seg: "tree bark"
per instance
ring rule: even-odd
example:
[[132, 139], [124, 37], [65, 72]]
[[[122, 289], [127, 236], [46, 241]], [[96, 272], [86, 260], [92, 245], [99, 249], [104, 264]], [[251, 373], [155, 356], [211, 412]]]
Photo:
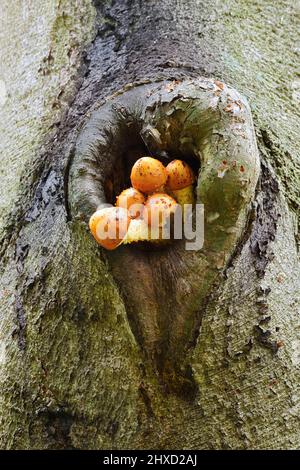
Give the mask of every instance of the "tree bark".
[[[297, 144], [299, 137], [299, 84], [296, 69], [300, 54], [296, 44], [299, 26], [299, 9], [291, 0], [248, 2], [237, 0], [218, 1], [138, 0], [117, 1], [66, 0], [11, 3], [3, 0], [0, 9], [1, 26], [0, 33], [1, 179], [0, 382], [0, 446], [7, 449], [60, 448], [260, 449], [299, 448], [299, 321], [300, 287], [299, 238], [300, 165]], [[168, 379], [157, 366], [135, 326], [134, 311], [151, 323], [151, 309], [141, 307], [145, 290], [128, 296], [128, 282], [120, 276], [120, 261], [135, 258], [134, 252], [117, 251], [111, 256], [96, 246], [84, 224], [77, 221], [69, 209], [69, 175], [78, 134], [89, 115], [113, 93], [124, 93], [140, 84], [196, 80], [201, 76], [214, 79], [232, 86], [248, 98], [253, 116], [261, 163], [260, 176], [247, 225], [220, 273], [217, 284], [198, 303], [199, 321], [185, 359], [185, 369], [178, 388], [168, 385]], [[161, 278], [171, 279], [177, 261], [162, 264], [160, 255], [136, 255], [134, 268], [144, 271], [144, 282], [163, 266]], [[152, 291], [159, 313], [178, 305], [172, 290], [169, 295], [157, 285], [149, 285], [148, 307]], [[182, 277], [182, 290], [200, 281], [195, 273], [191, 280], [186, 272]]]

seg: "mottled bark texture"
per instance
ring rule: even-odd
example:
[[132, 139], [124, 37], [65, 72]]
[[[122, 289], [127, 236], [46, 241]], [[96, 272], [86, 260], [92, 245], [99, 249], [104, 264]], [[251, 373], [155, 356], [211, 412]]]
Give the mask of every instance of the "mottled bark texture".
[[[131, 0], [119, 1], [64, 0], [24, 2], [3, 0], [0, 7], [0, 78], [6, 87], [6, 99], [0, 101], [1, 194], [0, 367], [0, 440], [2, 448], [270, 448], [297, 448], [299, 444], [300, 391], [299, 362], [300, 331], [299, 316], [300, 278], [298, 242], [300, 164], [297, 149], [299, 137], [299, 81], [296, 68], [299, 60], [299, 48], [296, 43], [299, 26], [299, 6], [290, 0], [226, 1]], [[180, 388], [168, 387], [168, 381], [155, 366], [133, 327], [134, 297], [125, 294], [131, 267], [125, 273], [128, 277], [124, 282], [114, 267], [120, 265], [122, 250], [110, 256], [98, 248], [83, 224], [75, 220], [67, 209], [66, 200], [68, 177], [72, 152], [85, 115], [106, 97], [133, 82], [196, 79], [200, 76], [212, 77], [232, 86], [248, 98], [253, 114], [261, 161], [261, 172], [247, 227], [210, 295], [198, 303], [201, 321], [185, 362], [185, 373]], [[159, 254], [135, 257], [134, 269], [148, 270], [157, 257], [156, 270], [161, 268]], [[164, 291], [163, 300], [169, 310], [181, 300], [154, 285], [155, 302]], [[168, 279], [173, 268], [171, 261], [158, 276]], [[190, 287], [182, 276], [182, 292]]]

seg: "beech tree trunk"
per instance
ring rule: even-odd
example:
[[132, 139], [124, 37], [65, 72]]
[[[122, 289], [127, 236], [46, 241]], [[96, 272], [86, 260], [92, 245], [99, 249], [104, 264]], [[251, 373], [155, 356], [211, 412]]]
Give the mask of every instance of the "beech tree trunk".
[[[0, 446], [5, 449], [148, 449], [286, 449], [299, 448], [300, 390], [300, 321], [299, 204], [300, 200], [299, 119], [300, 82], [297, 74], [299, 17], [299, 5], [293, 1], [195, 0], [52, 0], [16, 1], [2, 0], [0, 7], [0, 176], [1, 239], [0, 318]], [[71, 158], [78, 134], [88, 113], [115, 92], [123, 93], [139, 84], [195, 80], [200, 77], [212, 78], [233, 87], [246, 97], [251, 107], [260, 159], [260, 176], [243, 233], [212, 288], [199, 300], [196, 326], [184, 360], [184, 371], [174, 370], [175, 379], [163, 374], [147, 348], [147, 329], [139, 331], [135, 316], [151, 322], [151, 312], [176, 311], [181, 301], [162, 284], [172, 279], [172, 262], [162, 262], [160, 255], [140, 255], [128, 265], [135, 254], [128, 247], [109, 255], [97, 246], [83, 222], [76, 221], [70, 212], [68, 198]], [[200, 284], [201, 275], [186, 273], [181, 279], [182, 298], [189, 295], [189, 286]], [[139, 268], [143, 274], [144, 290], [128, 291]], [[148, 278], [150, 287], [145, 296], [145, 283]], [[127, 269], [119, 270], [123, 258]]]

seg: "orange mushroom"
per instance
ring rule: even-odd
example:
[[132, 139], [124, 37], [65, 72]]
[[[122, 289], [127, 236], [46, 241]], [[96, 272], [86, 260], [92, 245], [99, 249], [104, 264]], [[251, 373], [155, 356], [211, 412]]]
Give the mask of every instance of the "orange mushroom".
[[128, 212], [126, 209], [119, 207], [109, 207], [107, 208], [99, 209], [90, 217], [89, 225], [91, 232], [94, 237], [99, 244], [108, 250], [113, 250], [119, 246], [123, 241], [127, 233], [131, 220]]
[[141, 217], [143, 210], [143, 206], [145, 202], [145, 197], [140, 191], [136, 189], [131, 187], [122, 191], [120, 195], [117, 197], [116, 206], [124, 208], [129, 211], [129, 216], [133, 219]]
[[151, 157], [142, 157], [136, 161], [132, 168], [131, 175], [131, 182], [133, 187], [138, 190], [144, 193], [149, 194], [162, 189], [166, 182], [167, 178], [167, 174], [166, 169], [162, 163], [158, 160]]
[[195, 176], [193, 171], [189, 165], [185, 162], [177, 159], [172, 161], [167, 165], [166, 169], [168, 178], [167, 181], [167, 187], [171, 192], [171, 193], [180, 205], [184, 208], [185, 204], [194, 204], [194, 191], [193, 184], [195, 180]]
[[144, 209], [142, 218], [130, 220], [131, 222], [126, 236], [123, 241], [124, 244], [128, 244], [133, 242], [146, 241], [157, 242], [161, 243], [164, 238], [164, 234], [163, 229], [172, 215], [178, 207], [178, 205], [174, 199], [167, 194], [161, 193], [157, 193], [148, 197]]
[[150, 230], [147, 223], [142, 218], [138, 219], [131, 219], [128, 212], [125, 208], [117, 207], [111, 207], [98, 210], [90, 217], [89, 226], [92, 234], [96, 240], [100, 245], [108, 250], [114, 250], [122, 244], [129, 244], [133, 242], [144, 241], [151, 239], [149, 236]]
[[148, 197], [145, 206], [145, 218], [147, 218], [148, 224], [152, 226], [156, 225], [160, 228], [164, 226], [168, 220], [175, 212], [178, 207], [177, 201], [169, 195], [164, 193], [157, 193]]
[[[178, 203], [182, 205], [194, 202], [193, 187], [195, 176], [191, 168], [184, 162], [180, 160], [174, 160], [165, 168], [161, 162], [151, 157], [142, 157], [134, 164], [131, 174], [132, 187], [125, 190], [118, 196], [115, 207], [110, 207], [97, 210], [90, 218], [89, 226], [92, 234], [100, 245], [109, 250], [115, 250], [119, 245], [146, 240], [156, 242], [163, 238], [163, 229], [178, 208]], [[166, 183], [169, 190], [175, 198], [161, 191]], [[143, 192], [147, 194], [152, 193], [146, 201]]]

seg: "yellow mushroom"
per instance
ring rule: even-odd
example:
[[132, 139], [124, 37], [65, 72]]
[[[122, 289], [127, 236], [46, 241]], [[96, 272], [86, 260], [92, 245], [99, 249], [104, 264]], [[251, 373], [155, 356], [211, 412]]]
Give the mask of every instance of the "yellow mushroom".
[[195, 180], [195, 176], [193, 171], [189, 165], [185, 162], [181, 160], [176, 159], [169, 163], [166, 168], [168, 178], [167, 181], [167, 187], [176, 200], [184, 209], [184, 204], [194, 204], [195, 200], [193, 184]]
[[108, 250], [113, 250], [121, 244], [128, 231], [131, 219], [127, 210], [120, 207], [109, 207], [107, 208], [99, 209], [92, 215], [89, 221], [89, 227], [93, 236], [100, 245]]
[[143, 194], [138, 190], [132, 187], [122, 191], [120, 195], [117, 197], [116, 206], [124, 208], [129, 211], [129, 215], [131, 219], [135, 219], [142, 216], [143, 206], [145, 202], [145, 198]]
[[136, 161], [132, 168], [131, 175], [131, 182], [133, 187], [141, 192], [146, 194], [150, 194], [160, 190], [163, 188], [167, 180], [167, 174], [166, 169], [162, 163], [158, 160], [151, 157], [143, 157]]
[[123, 243], [125, 244], [140, 241], [145, 241], [160, 242], [163, 238], [164, 233], [163, 230], [167, 224], [172, 215], [174, 215], [178, 207], [177, 203], [170, 195], [163, 193], [155, 193], [147, 198], [144, 208], [143, 217], [139, 219], [132, 220], [129, 227], [128, 231]]

